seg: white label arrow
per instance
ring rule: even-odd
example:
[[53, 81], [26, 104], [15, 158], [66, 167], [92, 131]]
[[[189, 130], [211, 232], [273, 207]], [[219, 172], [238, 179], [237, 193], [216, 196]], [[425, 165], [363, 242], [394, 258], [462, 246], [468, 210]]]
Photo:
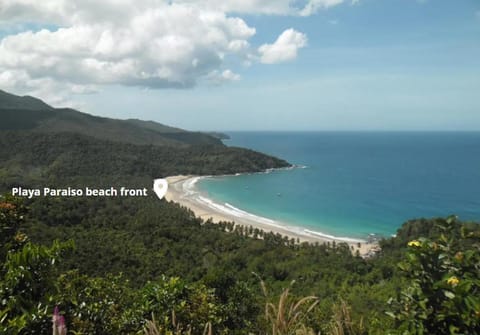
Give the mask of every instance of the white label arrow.
[[158, 198], [161, 199], [166, 195], [168, 188], [168, 183], [166, 179], [156, 179], [154, 180], [153, 189]]

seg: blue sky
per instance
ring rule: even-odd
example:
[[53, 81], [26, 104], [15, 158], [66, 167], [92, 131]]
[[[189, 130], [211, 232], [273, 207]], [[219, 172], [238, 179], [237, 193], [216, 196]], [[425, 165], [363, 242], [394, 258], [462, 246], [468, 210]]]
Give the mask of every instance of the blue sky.
[[[222, 61], [211, 59], [208, 76], [198, 75], [187, 88], [181, 89], [128, 81], [121, 77], [96, 78], [78, 74], [78, 81], [69, 79], [77, 75], [59, 71], [62, 67], [61, 62], [39, 74], [31, 69], [25, 81], [45, 83], [54, 90], [58, 81], [67, 80], [72, 86], [72, 90], [59, 96], [31, 85], [12, 87], [16, 93], [22, 93], [28, 88], [59, 104], [72, 104], [91, 114], [120, 118], [135, 118], [146, 119], [194, 130], [480, 130], [480, 1], [426, 0], [360, 0], [354, 4], [346, 1], [338, 5], [320, 9], [308, 16], [257, 13], [252, 9], [239, 12], [225, 10], [226, 17], [242, 19], [249, 27], [255, 29], [255, 34], [243, 33], [243, 38], [249, 43], [249, 65], [238, 53], [226, 54]], [[266, 63], [259, 48], [263, 44], [272, 45], [280, 34], [291, 28], [296, 36], [295, 56]], [[73, 21], [44, 21], [34, 26], [46, 27], [74, 25]], [[12, 24], [3, 28], [3, 36], [14, 36]], [[233, 75], [211, 80], [212, 76], [221, 74], [226, 68]], [[19, 30], [28, 30], [33, 21], [25, 19], [29, 23]], [[309, 40], [306, 46], [300, 45], [302, 36]], [[188, 81], [181, 73], [182, 83]], [[56, 82], [46, 81], [53, 77]]]

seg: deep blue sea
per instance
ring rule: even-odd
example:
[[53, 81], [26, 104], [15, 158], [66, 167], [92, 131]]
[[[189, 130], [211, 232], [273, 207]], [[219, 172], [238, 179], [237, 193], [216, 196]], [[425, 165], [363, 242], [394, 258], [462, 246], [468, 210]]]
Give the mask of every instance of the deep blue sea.
[[395, 233], [402, 223], [413, 218], [457, 215], [463, 220], [480, 220], [480, 133], [334, 132], [229, 132], [231, 139], [224, 142], [230, 146], [239, 146], [253, 149], [285, 159], [294, 164], [307, 167], [268, 173], [209, 178], [201, 180], [198, 186], [200, 190], [214, 200], [227, 203], [257, 215], [277, 220], [293, 226], [297, 226], [341, 237], [363, 238], [372, 233], [387, 236]]

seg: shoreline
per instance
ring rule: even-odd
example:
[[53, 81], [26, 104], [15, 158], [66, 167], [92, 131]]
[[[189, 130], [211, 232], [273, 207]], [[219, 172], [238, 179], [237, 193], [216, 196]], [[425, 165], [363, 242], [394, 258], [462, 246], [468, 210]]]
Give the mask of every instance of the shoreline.
[[[269, 232], [278, 233], [284, 236], [300, 240], [301, 242], [318, 243], [336, 242], [337, 243], [347, 243], [354, 254], [358, 250], [360, 255], [364, 257], [368, 257], [374, 254], [379, 248], [378, 243], [369, 243], [364, 240], [356, 239], [345, 237], [338, 237], [316, 232], [297, 226], [290, 226], [283, 223], [247, 212], [237, 208], [227, 203], [223, 204], [218, 203], [206, 197], [195, 189], [195, 185], [198, 180], [207, 176], [180, 175], [164, 178], [168, 181], [169, 187], [164, 199], [175, 202], [192, 210], [196, 216], [205, 220], [210, 219], [215, 223], [222, 221], [233, 222], [238, 225], [251, 226]], [[357, 246], [360, 242], [360, 248]]]

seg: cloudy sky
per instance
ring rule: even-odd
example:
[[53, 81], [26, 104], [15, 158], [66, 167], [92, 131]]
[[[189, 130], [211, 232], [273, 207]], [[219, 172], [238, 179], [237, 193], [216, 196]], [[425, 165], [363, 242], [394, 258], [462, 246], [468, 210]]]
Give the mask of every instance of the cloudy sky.
[[480, 2], [476, 0], [105, 0], [0, 0], [0, 88], [16, 94], [38, 96], [54, 106], [71, 106], [92, 114], [120, 118], [142, 118], [194, 130], [480, 130]]

